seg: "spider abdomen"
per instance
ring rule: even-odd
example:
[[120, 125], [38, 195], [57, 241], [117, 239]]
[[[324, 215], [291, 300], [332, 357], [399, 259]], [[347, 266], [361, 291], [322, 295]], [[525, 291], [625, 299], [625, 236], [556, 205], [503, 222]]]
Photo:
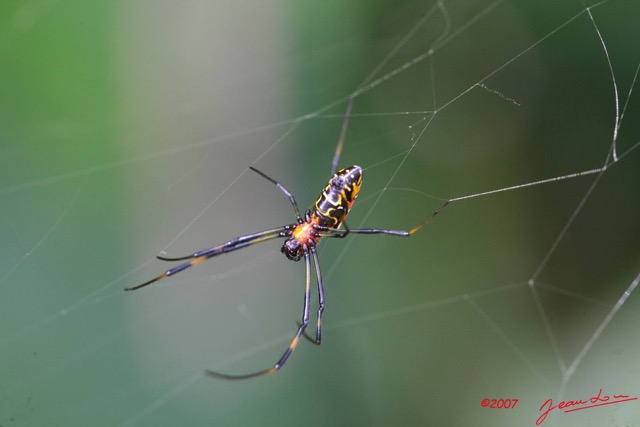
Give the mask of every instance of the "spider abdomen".
[[322, 227], [338, 228], [344, 222], [356, 198], [362, 184], [362, 168], [356, 165], [353, 165], [340, 170], [333, 175], [321, 193], [316, 201], [310, 208], [312, 220]]

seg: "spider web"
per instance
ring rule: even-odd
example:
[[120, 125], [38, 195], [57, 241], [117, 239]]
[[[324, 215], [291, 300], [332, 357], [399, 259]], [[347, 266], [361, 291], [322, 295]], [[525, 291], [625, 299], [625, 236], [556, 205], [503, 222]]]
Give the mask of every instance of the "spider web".
[[[545, 400], [585, 400], [597, 394], [640, 396], [636, 363], [640, 349], [634, 334], [640, 316], [635, 288], [640, 280], [638, 170], [640, 137], [638, 91], [640, 6], [631, 1], [613, 0], [595, 3], [559, 2], [442, 1], [299, 3], [219, 3], [96, 5], [79, 2], [36, 1], [4, 5], [0, 29], [0, 55], [3, 65], [2, 141], [0, 294], [3, 368], [0, 378], [0, 425], [283, 425], [303, 423], [313, 425], [534, 425]], [[293, 222], [290, 204], [272, 185], [247, 169], [253, 165], [284, 184], [296, 197], [301, 208], [309, 205], [326, 182], [349, 98], [355, 100], [340, 164], [364, 167], [364, 186], [348, 220], [350, 227], [412, 228], [449, 199], [450, 207], [408, 240], [386, 236], [353, 236], [321, 242], [319, 251], [327, 298], [321, 347], [302, 342], [280, 374], [252, 381], [232, 383], [205, 378], [203, 368], [240, 374], [270, 367], [285, 350], [302, 310], [304, 266], [284, 259], [275, 240], [226, 255], [132, 294], [121, 289], [147, 280], [168, 268], [154, 255], [181, 256], [247, 233]], [[637, 400], [568, 413], [554, 409], [542, 425], [640, 425]], [[483, 398], [520, 400], [514, 409], [482, 408]]]

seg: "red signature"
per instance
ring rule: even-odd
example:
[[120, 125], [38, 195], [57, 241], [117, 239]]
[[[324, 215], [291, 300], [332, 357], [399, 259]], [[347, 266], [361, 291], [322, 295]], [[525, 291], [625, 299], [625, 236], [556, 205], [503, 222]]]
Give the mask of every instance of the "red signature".
[[536, 425], [542, 424], [546, 419], [548, 414], [555, 409], [563, 409], [565, 413], [577, 411], [590, 408], [621, 403], [639, 399], [636, 397], [629, 397], [628, 395], [618, 394], [612, 396], [602, 395], [602, 389], [599, 389], [598, 394], [585, 400], [573, 400], [563, 401], [554, 406], [552, 398], [547, 399], [538, 410], [543, 411], [536, 421]]

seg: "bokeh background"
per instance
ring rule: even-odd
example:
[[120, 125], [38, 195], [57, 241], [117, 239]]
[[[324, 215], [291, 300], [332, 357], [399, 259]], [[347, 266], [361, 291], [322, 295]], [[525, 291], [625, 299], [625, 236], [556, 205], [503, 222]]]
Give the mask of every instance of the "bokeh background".
[[[533, 425], [545, 400], [586, 399], [598, 393], [638, 396], [638, 294], [633, 292], [601, 333], [597, 329], [640, 271], [640, 149], [640, 105], [635, 75], [640, 59], [640, 7], [635, 1], [611, 0], [588, 10], [582, 2], [280, 1], [102, 2], [37, 0], [3, 2], [0, 6], [0, 426], [435, 425], [472, 426]], [[302, 310], [304, 267], [284, 259], [277, 240], [222, 257], [135, 293], [121, 289], [147, 280], [168, 268], [154, 255], [181, 256], [239, 235], [292, 222], [289, 202], [270, 183], [247, 170], [252, 165], [281, 181], [297, 198], [301, 208], [310, 205], [327, 180], [348, 97], [358, 89], [341, 164], [364, 166], [364, 187], [348, 220], [351, 227], [411, 228], [447, 200], [603, 167], [610, 158], [616, 115], [613, 73], [623, 116], [616, 139], [619, 161], [602, 173], [456, 201], [427, 227], [409, 239], [380, 236], [354, 236], [322, 242], [319, 250], [327, 297], [322, 347], [303, 342], [278, 375], [244, 382], [215, 381], [202, 375], [205, 368], [234, 374], [267, 368], [284, 352]], [[571, 413], [553, 412], [543, 426], [640, 425], [638, 401]], [[482, 398], [520, 399], [514, 410], [481, 408]], [[610, 56], [611, 71], [598, 31]]]

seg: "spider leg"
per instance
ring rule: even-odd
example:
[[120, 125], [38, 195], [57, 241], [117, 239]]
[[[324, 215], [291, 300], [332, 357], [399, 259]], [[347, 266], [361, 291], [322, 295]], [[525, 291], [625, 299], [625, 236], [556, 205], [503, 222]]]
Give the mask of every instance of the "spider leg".
[[311, 340], [309, 336], [305, 332], [305, 337], [312, 342], [317, 345], [321, 345], [322, 329], [322, 316], [325, 306], [324, 288], [322, 279], [321, 274], [318, 257], [315, 245], [310, 245], [310, 249], [312, 254], [317, 278], [318, 295], [319, 305], [317, 312], [317, 321], [316, 336], [315, 340]]
[[172, 276], [186, 269], [199, 264], [208, 259], [224, 253], [231, 252], [248, 246], [288, 235], [292, 226], [287, 226], [239, 237], [228, 242], [222, 245], [201, 251], [187, 257], [175, 258], [170, 258], [158, 257], [161, 259], [167, 261], [181, 260], [193, 258], [190, 262], [185, 263], [172, 268], [166, 271], [160, 275], [148, 281], [136, 286], [125, 288], [124, 291], [131, 291], [136, 290], [168, 277]]
[[345, 228], [344, 229], [327, 227], [319, 226], [315, 227], [322, 233], [322, 237], [333, 238], [343, 238], [347, 236], [351, 231], [351, 230], [344, 221], [341, 225]]
[[[207, 255], [210, 257], [217, 255], [221, 253], [229, 252], [235, 247], [248, 241], [256, 243], [278, 237], [284, 237], [289, 234], [286, 232], [292, 229], [296, 226], [294, 225], [287, 225], [285, 226], [259, 232], [235, 238], [221, 245], [199, 251], [189, 255], [171, 258], [170, 257], [158, 256], [156, 258], [163, 261], [180, 261], [193, 258], [196, 258]], [[266, 240], [262, 240], [263, 237]]]
[[277, 372], [286, 362], [297, 346], [309, 322], [310, 312], [310, 287], [311, 279], [309, 250], [305, 248], [304, 255], [306, 270], [305, 286], [304, 307], [302, 317], [302, 321], [294, 337], [286, 350], [274, 366], [264, 370], [248, 374], [234, 375], [224, 374], [206, 369], [207, 374], [217, 378], [231, 380], [239, 380], [248, 379]]
[[358, 234], [382, 234], [393, 235], [403, 237], [407, 237], [412, 235], [426, 225], [436, 216], [450, 204], [450, 201], [447, 201], [439, 208], [428, 217], [416, 226], [408, 231], [400, 230], [394, 230], [373, 228], [359, 229], [350, 229], [343, 223], [345, 230], [327, 227], [317, 227], [322, 233], [322, 237], [333, 237], [342, 238], [351, 233]]
[[250, 166], [249, 168], [277, 186], [277, 188], [281, 191], [288, 197], [291, 204], [294, 210], [295, 215], [296, 219], [299, 224], [303, 222], [303, 221], [300, 215], [300, 212], [295, 199], [291, 192], [290, 192], [280, 183], [254, 167]]
[[[305, 331], [303, 334], [304, 338], [310, 342], [317, 345], [321, 345], [321, 339], [322, 315], [325, 307], [324, 288], [322, 279], [321, 275], [321, 271], [319, 266], [318, 257], [315, 245], [310, 246], [314, 261], [317, 279], [319, 306], [317, 313], [317, 322], [316, 335], [315, 339], [311, 338]], [[297, 322], [298, 327], [300, 327], [302, 323]]]
[[410, 230], [408, 231], [408, 235], [412, 235], [426, 225], [435, 217], [449, 205], [451, 201], [447, 200], [442, 206], [432, 213], [432, 214], [419, 224]]
[[352, 108], [355, 96], [353, 93], [349, 98], [343, 121], [342, 127], [338, 142], [334, 156], [332, 162], [331, 177], [336, 173], [338, 166], [343, 147], [346, 134], [351, 115]]

